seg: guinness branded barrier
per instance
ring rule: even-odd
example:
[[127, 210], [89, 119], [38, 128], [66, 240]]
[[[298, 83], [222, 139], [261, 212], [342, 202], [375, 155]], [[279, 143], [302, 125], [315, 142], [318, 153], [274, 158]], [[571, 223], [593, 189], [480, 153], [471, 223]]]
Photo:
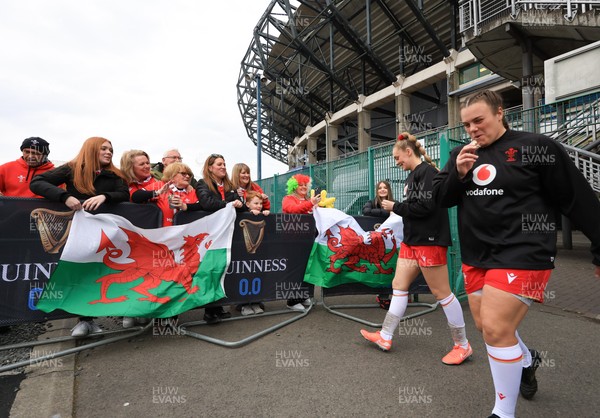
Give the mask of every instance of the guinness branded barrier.
[[[48, 313], [37, 310], [35, 306], [44, 289], [48, 286], [48, 279], [56, 267], [69, 230], [73, 212], [69, 210], [64, 204], [48, 201], [44, 199], [0, 197], [0, 326], [28, 322], [41, 322], [46, 320], [72, 317], [72, 314], [59, 310]], [[162, 213], [155, 205], [139, 205], [131, 203], [122, 203], [117, 205], [102, 205], [100, 210], [91, 213], [112, 213], [122, 216], [140, 228], [152, 228], [162, 224]]]
[[[231, 250], [231, 261], [224, 282], [226, 298], [207, 306], [250, 303], [254, 302], [293, 299], [306, 299], [314, 296], [314, 286], [303, 282], [304, 273], [315, 237], [315, 219], [309, 215], [276, 214], [265, 216], [244, 212], [237, 215]], [[209, 214], [205, 212], [180, 212], [175, 217], [175, 224], [179, 225], [191, 222]]]
[[[314, 286], [303, 282], [304, 272], [316, 233], [313, 216], [308, 215], [286, 214], [273, 214], [267, 217], [241, 213], [236, 218], [231, 253], [231, 262], [224, 281], [227, 297], [213, 304], [217, 306], [265, 301], [308, 298], [314, 295]], [[24, 322], [36, 322], [73, 316], [63, 311], [55, 311], [49, 314], [36, 310], [35, 304], [57, 264], [67, 235], [72, 213], [62, 204], [40, 199], [14, 198], [0, 198], [0, 313], [0, 325], [9, 325]], [[115, 206], [105, 205], [99, 213], [113, 213], [125, 217], [138, 227], [152, 228], [162, 224], [161, 211], [153, 205], [141, 205], [123, 203]], [[334, 296], [352, 294], [374, 294], [387, 291], [391, 293], [391, 288], [379, 289], [353, 283], [323, 290], [323, 296]], [[203, 212], [180, 212], [175, 218], [175, 224], [188, 223], [208, 214]], [[380, 220], [369, 217], [355, 217], [364, 230], [372, 230]], [[414, 282], [411, 293], [430, 293], [422, 279]]]

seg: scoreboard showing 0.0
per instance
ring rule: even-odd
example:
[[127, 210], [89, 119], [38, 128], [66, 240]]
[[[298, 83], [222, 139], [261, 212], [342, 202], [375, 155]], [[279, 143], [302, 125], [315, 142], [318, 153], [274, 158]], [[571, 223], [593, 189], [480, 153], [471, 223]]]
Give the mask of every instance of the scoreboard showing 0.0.
[[254, 295], [258, 295], [261, 290], [261, 279], [257, 277], [250, 282], [249, 279], [242, 278], [239, 283], [239, 293], [241, 296]]

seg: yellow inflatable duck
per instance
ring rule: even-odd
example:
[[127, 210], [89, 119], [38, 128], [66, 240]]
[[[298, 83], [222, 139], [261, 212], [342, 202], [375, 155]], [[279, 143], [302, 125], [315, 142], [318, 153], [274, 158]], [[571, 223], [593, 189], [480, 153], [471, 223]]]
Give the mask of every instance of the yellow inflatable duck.
[[[320, 192], [321, 200], [318, 205], [319, 207], [328, 208], [334, 208], [334, 203], [336, 199], [335, 197], [327, 197], [327, 190], [323, 190]], [[315, 191], [313, 188], [311, 191], [311, 198], [315, 196]]]

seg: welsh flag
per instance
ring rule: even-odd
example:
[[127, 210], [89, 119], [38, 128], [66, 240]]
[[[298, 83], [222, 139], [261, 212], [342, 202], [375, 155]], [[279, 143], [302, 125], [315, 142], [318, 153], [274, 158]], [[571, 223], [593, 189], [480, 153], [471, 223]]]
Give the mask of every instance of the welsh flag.
[[189, 224], [152, 229], [137, 228], [127, 220], [117, 215], [103, 214], [93, 215], [81, 210], [75, 213], [69, 235], [57, 267], [53, 273], [37, 305], [38, 309], [48, 312], [58, 309], [83, 316], [142, 316], [158, 318], [169, 317], [225, 297], [223, 282], [230, 259], [230, 250], [236, 214], [232, 204], [223, 209]]
[[382, 287], [391, 286], [397, 259], [397, 255], [403, 235], [403, 225], [401, 217], [393, 213], [388, 218], [376, 231], [365, 232], [353, 217], [335, 209], [316, 207], [313, 213], [318, 234], [311, 251], [303, 281], [327, 288], [348, 283], [360, 283], [373, 287]]

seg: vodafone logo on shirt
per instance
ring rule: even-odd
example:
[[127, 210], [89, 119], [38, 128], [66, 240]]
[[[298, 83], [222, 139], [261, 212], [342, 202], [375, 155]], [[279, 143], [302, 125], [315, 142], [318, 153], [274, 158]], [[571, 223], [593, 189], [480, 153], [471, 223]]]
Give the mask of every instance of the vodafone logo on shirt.
[[[472, 179], [476, 186], [486, 186], [493, 182], [496, 177], [497, 173], [497, 169], [491, 164], [486, 163], [481, 165], [474, 169]], [[505, 193], [503, 189], [490, 189], [486, 187], [482, 188], [477, 188], [472, 190], [468, 190], [465, 192], [467, 196], [501, 196]]]
[[484, 186], [489, 184], [495, 179], [497, 172], [496, 168], [490, 164], [482, 164], [476, 168], [473, 172], [473, 181], [476, 185], [480, 186]]

